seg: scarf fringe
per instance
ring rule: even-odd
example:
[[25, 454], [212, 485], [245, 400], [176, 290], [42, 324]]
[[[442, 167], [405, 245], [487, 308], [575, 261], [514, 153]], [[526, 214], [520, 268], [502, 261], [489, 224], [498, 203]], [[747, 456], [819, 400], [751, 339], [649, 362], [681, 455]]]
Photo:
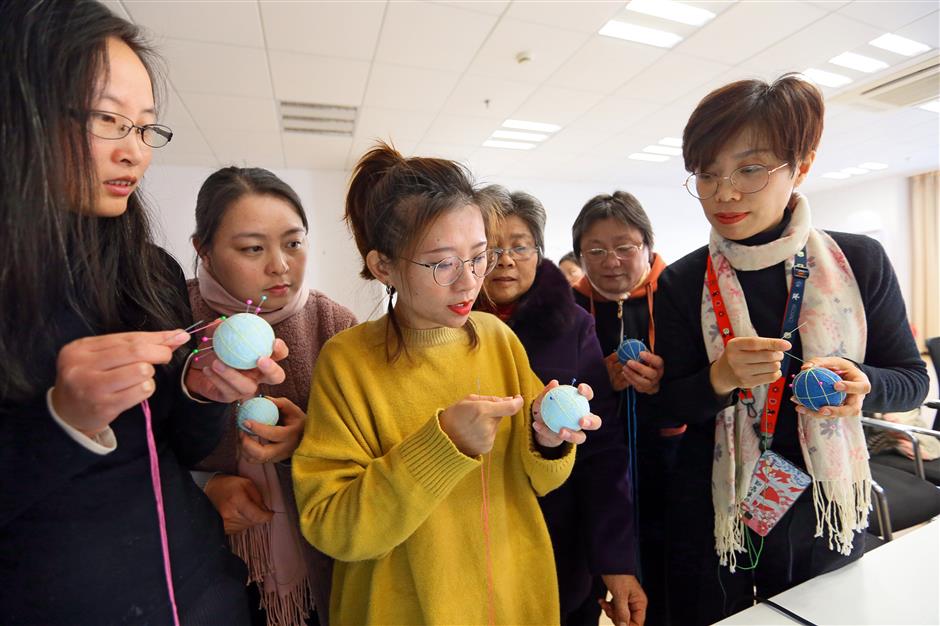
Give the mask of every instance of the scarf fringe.
[[720, 560], [720, 565], [730, 567], [730, 572], [734, 574], [737, 564], [737, 552], [745, 552], [744, 539], [745, 525], [740, 517], [733, 517], [729, 515], [716, 513], [714, 534], [715, 538], [715, 548]]
[[269, 575], [273, 575], [274, 566], [270, 551], [271, 541], [271, 525], [267, 523], [254, 526], [238, 534], [229, 536], [229, 542], [233, 552], [248, 565], [248, 584], [257, 584], [260, 590], [261, 606], [266, 612], [268, 626], [302, 626], [310, 613], [315, 607], [312, 585], [308, 575], [304, 575], [302, 580], [285, 595], [278, 594], [276, 585], [272, 591], [265, 590], [264, 578]]
[[825, 481], [814, 481], [813, 490], [813, 497], [817, 523], [815, 537], [823, 537], [824, 526], [828, 537], [828, 548], [848, 556], [851, 552], [855, 533], [860, 532], [868, 527], [868, 514], [872, 507], [871, 498], [871, 479], [867, 477], [850, 483], [841, 480]]

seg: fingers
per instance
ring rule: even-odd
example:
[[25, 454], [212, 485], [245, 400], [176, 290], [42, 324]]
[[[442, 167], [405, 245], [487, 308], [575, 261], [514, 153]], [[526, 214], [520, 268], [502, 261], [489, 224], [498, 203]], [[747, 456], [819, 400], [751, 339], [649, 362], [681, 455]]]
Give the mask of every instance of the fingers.
[[597, 430], [602, 426], [602, 420], [599, 416], [592, 414], [580, 418], [579, 422], [579, 426], [584, 430], [588, 430], [590, 431]]
[[148, 363], [135, 363], [104, 372], [97, 372], [95, 378], [100, 380], [97, 388], [101, 391], [107, 393], [113, 393], [130, 389], [152, 379], [156, 373], [154, 367]]
[[755, 337], [737, 337], [729, 341], [729, 346], [733, 345], [741, 350], [752, 351], [772, 351], [781, 352], [791, 350], [792, 344], [787, 340], [775, 338]]
[[289, 420], [297, 419], [304, 420], [306, 417], [306, 413], [298, 406], [286, 397], [268, 397], [277, 407], [282, 418], [282, 419]]
[[593, 399], [594, 395], [593, 389], [586, 383], [580, 383], [577, 387], [578, 393], [583, 396], [589, 401]]
[[480, 416], [494, 418], [500, 418], [513, 415], [519, 412], [523, 405], [523, 399], [520, 395], [509, 399], [483, 400], [477, 401], [477, 406]]
[[[257, 382], [271, 385], [277, 385], [283, 383], [286, 378], [285, 372], [276, 362], [273, 357], [262, 357], [257, 362], [257, 370], [260, 375]], [[286, 343], [284, 347], [286, 352]]]
[[273, 517], [273, 512], [268, 509], [265, 505], [262, 497], [254, 484], [249, 480], [244, 483], [244, 488], [243, 493], [245, 497], [237, 499], [235, 503], [238, 511], [251, 525], [255, 525], [267, 522]]
[[286, 343], [281, 338], [276, 338], [270, 358], [274, 361], [281, 361], [289, 355], [289, 349]]

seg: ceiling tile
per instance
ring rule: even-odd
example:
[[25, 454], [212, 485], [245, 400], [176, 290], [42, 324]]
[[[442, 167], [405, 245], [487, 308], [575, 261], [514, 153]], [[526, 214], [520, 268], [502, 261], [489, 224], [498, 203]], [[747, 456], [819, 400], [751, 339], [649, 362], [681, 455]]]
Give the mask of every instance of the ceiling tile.
[[571, 158], [575, 155], [580, 154], [601, 143], [610, 137], [609, 133], [597, 131], [591, 132], [563, 129], [532, 152], [538, 152], [541, 158], [544, 154], [547, 159]]
[[466, 163], [471, 155], [479, 149], [480, 145], [466, 145], [439, 143], [427, 141], [423, 141], [414, 148], [413, 156], [441, 158], [457, 161], [462, 163]]
[[896, 30], [895, 34], [920, 42], [933, 48], [940, 48], [940, 12], [936, 11], [914, 22]]
[[477, 12], [498, 16], [502, 14], [511, 3], [507, 0], [431, 0], [435, 4], [440, 4]]
[[443, 70], [463, 71], [471, 61], [497, 20], [495, 16], [472, 12], [439, 4], [417, 3], [393, 3], [388, 6], [374, 60], [379, 62]]
[[826, 11], [835, 11], [851, 3], [851, 0], [813, 0], [808, 2], [810, 4]]
[[173, 136], [169, 144], [164, 147], [154, 151], [154, 154], [166, 155], [183, 154], [202, 154], [200, 155], [212, 154], [212, 150], [200, 130], [194, 127], [188, 128], [172, 128], [173, 130]]
[[595, 35], [567, 61], [548, 81], [549, 85], [602, 93], [610, 93], [629, 79], [665, 55], [667, 51], [661, 48], [634, 43], [599, 35]]
[[[155, 154], [151, 164], [153, 166], [189, 166], [215, 169], [219, 167], [219, 163], [215, 157], [211, 154], [168, 153]], [[144, 190], [147, 189], [145, 176]]]
[[826, 12], [804, 2], [740, 2], [704, 26], [697, 32], [674, 48], [682, 53], [733, 65], [761, 51], [824, 16]]
[[603, 132], [610, 136], [624, 131], [631, 127], [639, 120], [662, 108], [661, 104], [614, 95], [606, 97], [584, 115], [568, 127], [571, 130], [586, 132]]
[[273, 50], [269, 52], [275, 94], [279, 100], [351, 106], [360, 106], [362, 101], [369, 72], [369, 62], [320, 56]]
[[263, 48], [264, 44], [257, 4], [233, 1], [193, 2], [177, 2], [132, 0], [124, 3], [136, 24], [144, 26], [159, 37]]
[[488, 76], [469, 74], [462, 77], [444, 105], [444, 111], [453, 114], [505, 119], [524, 102], [536, 89], [537, 85]]
[[363, 60], [372, 60], [385, 10], [386, 2], [275, 2], [265, 1], [260, 4], [267, 42], [270, 49], [290, 50], [304, 53]]
[[[503, 18], [499, 23], [478, 53], [470, 67], [468, 72], [539, 84], [549, 76], [589, 39], [592, 35]], [[523, 63], [517, 62], [517, 53], [526, 52], [531, 60]]]
[[169, 66], [169, 79], [174, 88], [182, 92], [205, 93], [259, 97], [271, 96], [271, 86], [265, 50], [235, 46], [178, 40], [174, 39], [166, 42], [162, 49]]
[[878, 28], [883, 32], [892, 32], [897, 29], [913, 22], [937, 10], [937, 3], [917, 0], [893, 0], [889, 1], [870, 2], [856, 1], [840, 9], [839, 14], [855, 19]]
[[499, 123], [490, 118], [482, 118], [442, 114], [436, 119], [424, 136], [422, 143], [428, 142], [432, 143], [443, 144], [474, 145], [479, 146], [499, 127]]
[[364, 105], [395, 109], [436, 113], [447, 99], [459, 77], [458, 73], [374, 63], [365, 96]]
[[192, 117], [184, 105], [177, 92], [168, 86], [165, 100], [158, 103], [158, 122], [166, 125], [175, 131], [185, 129], [195, 128], [196, 125]]
[[614, 94], [618, 96], [634, 97], [653, 102], [667, 104], [688, 93], [718, 76], [730, 70], [731, 66], [695, 58], [678, 52], [671, 52], [631, 79]]
[[355, 133], [356, 140], [372, 141], [377, 138], [386, 140], [392, 139], [396, 144], [410, 142], [416, 143], [422, 138], [433, 120], [434, 114], [399, 110], [368, 106], [360, 110], [356, 124]]
[[275, 132], [279, 130], [278, 116], [275, 101], [270, 98], [256, 98], [189, 93], [184, 92], [179, 95], [186, 104], [189, 111], [201, 129], [264, 131]]
[[743, 62], [742, 67], [775, 74], [780, 74], [786, 71], [802, 71], [809, 67], [813, 67], [839, 73], [855, 75], [849, 70], [828, 64], [829, 59], [843, 52], [854, 49], [879, 35], [879, 31], [873, 27], [851, 19], [834, 12]]
[[295, 168], [335, 170], [345, 169], [347, 157], [353, 142], [351, 137], [347, 137], [290, 132], [283, 134], [283, 147], [287, 168]]
[[590, 1], [568, 2], [528, 1], [512, 3], [506, 14], [507, 18], [587, 33], [595, 33], [626, 6], [627, 2], [596, 2]]
[[206, 136], [219, 161], [224, 164], [246, 167], [262, 167], [268, 169], [272, 169], [284, 167], [284, 156], [281, 133], [277, 132], [261, 132], [216, 130], [205, 130]]
[[603, 98], [602, 94], [592, 93], [548, 86], [542, 86], [518, 109], [512, 113], [512, 118], [517, 119], [558, 124], [564, 126], [569, 124], [589, 110]]

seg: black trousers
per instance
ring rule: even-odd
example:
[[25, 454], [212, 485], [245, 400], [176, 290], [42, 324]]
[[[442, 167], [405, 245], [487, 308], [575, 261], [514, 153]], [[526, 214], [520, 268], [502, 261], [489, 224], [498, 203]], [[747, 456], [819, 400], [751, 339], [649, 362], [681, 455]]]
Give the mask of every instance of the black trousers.
[[[713, 526], [714, 522], [710, 483], [683, 471], [675, 480], [686, 484], [676, 484], [668, 510], [667, 578], [669, 586], [670, 612], [673, 623], [685, 625], [710, 624], [752, 606], [755, 587], [757, 595], [767, 598], [821, 574], [832, 571], [860, 558], [864, 551], [864, 533], [856, 533], [851, 553], [846, 556], [829, 549], [827, 535], [815, 538], [816, 520], [812, 497], [812, 487], [806, 490], [763, 541], [763, 545], [755, 570], [741, 570], [752, 563], [746, 553], [739, 553], [737, 562], [739, 567], [733, 575], [727, 567], [721, 567], [714, 546]], [[761, 547], [761, 538], [748, 529], [754, 548]]]

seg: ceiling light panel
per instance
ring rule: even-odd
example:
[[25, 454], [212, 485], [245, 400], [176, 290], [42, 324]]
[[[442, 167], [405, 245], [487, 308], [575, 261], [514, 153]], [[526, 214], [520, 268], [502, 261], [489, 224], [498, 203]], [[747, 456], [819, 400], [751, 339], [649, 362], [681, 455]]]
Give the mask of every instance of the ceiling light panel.
[[552, 133], [561, 129], [560, 125], [548, 123], [511, 119], [506, 119], [502, 125], [504, 128], [524, 130]]
[[597, 32], [601, 35], [663, 48], [671, 48], [683, 39], [680, 35], [670, 32], [615, 20], [610, 20]]
[[829, 60], [830, 63], [858, 71], [868, 73], [872, 73], [890, 66], [888, 64], [873, 58], [849, 52], [845, 52]]
[[634, 153], [630, 154], [628, 158], [635, 160], [647, 161], [652, 162], [664, 162], [669, 160], [669, 157], [664, 155], [651, 154], [647, 153]]
[[536, 144], [513, 141], [491, 140], [484, 141], [483, 145], [484, 147], [519, 150], [529, 150], [537, 146]]
[[887, 33], [869, 42], [870, 45], [905, 56], [913, 56], [928, 51], [930, 47], [922, 43], [907, 38], [892, 34]]
[[682, 154], [682, 148], [658, 145], [648, 145], [643, 150], [643, 152], [654, 154], [672, 156], [678, 156]]
[[814, 68], [808, 68], [801, 74], [812, 82], [823, 86], [835, 88], [843, 86], [852, 82], [852, 79], [844, 75], [825, 71]]
[[501, 139], [517, 140], [533, 142], [541, 142], [548, 138], [548, 135], [537, 133], [507, 130], [500, 130], [493, 131], [492, 138]]

